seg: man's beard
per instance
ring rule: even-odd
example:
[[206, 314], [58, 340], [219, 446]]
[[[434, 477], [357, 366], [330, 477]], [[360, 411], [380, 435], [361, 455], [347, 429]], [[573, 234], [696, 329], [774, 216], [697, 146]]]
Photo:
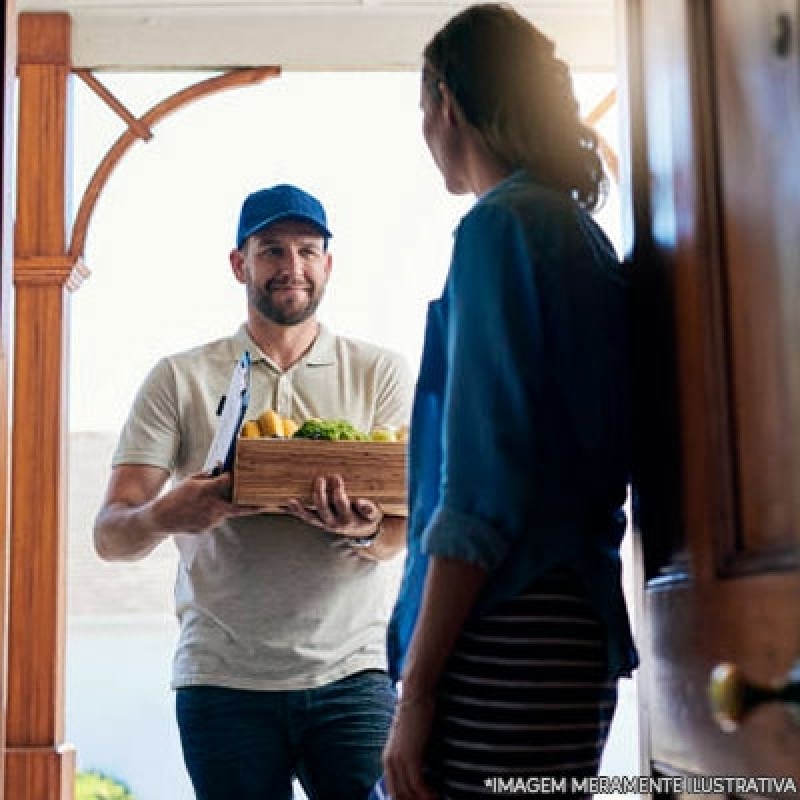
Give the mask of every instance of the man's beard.
[[273, 290], [282, 288], [280, 284], [268, 284], [266, 288], [262, 289], [252, 283], [248, 283], [248, 296], [250, 301], [264, 318], [276, 324], [284, 326], [291, 326], [300, 324], [313, 316], [317, 310], [324, 293], [324, 288], [317, 291], [316, 287], [311, 286], [308, 302], [301, 308], [294, 307], [290, 308], [283, 307], [273, 302]]

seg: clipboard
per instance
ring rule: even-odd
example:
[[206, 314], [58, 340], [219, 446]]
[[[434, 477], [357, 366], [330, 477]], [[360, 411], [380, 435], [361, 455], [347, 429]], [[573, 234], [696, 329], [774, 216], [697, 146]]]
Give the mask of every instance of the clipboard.
[[248, 350], [244, 352], [234, 368], [230, 383], [226, 394], [221, 397], [217, 410], [219, 420], [216, 432], [205, 461], [203, 471], [213, 476], [232, 470], [236, 446], [236, 442], [250, 399], [250, 374], [251, 360]]

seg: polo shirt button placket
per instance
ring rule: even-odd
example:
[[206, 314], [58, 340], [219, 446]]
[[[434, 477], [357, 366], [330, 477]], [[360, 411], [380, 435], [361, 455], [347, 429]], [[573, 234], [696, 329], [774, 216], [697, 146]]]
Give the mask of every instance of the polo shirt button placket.
[[277, 413], [285, 417], [290, 415], [290, 382], [287, 374], [282, 374], [278, 380], [277, 403]]

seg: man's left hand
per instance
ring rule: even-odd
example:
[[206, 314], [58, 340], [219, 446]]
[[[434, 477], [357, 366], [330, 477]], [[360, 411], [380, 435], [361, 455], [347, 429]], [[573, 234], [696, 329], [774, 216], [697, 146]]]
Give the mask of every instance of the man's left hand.
[[288, 501], [286, 509], [290, 514], [309, 524], [335, 534], [352, 538], [360, 538], [370, 536], [379, 529], [384, 514], [376, 504], [364, 498], [351, 499], [346, 492], [344, 482], [340, 475], [315, 477], [312, 487], [312, 503], [307, 506], [294, 499]]

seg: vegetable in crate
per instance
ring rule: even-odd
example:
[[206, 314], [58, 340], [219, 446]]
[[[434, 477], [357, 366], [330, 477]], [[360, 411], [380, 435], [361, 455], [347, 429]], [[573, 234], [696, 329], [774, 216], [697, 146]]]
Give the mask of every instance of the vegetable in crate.
[[284, 437], [283, 418], [273, 410], [270, 409], [263, 412], [258, 418], [258, 423], [262, 437]]
[[261, 435], [260, 427], [258, 421], [254, 420], [250, 420], [243, 423], [240, 434], [241, 438], [259, 438]]
[[367, 440], [369, 437], [345, 420], [331, 420], [309, 419], [294, 433], [293, 438], [299, 438], [333, 440]]

